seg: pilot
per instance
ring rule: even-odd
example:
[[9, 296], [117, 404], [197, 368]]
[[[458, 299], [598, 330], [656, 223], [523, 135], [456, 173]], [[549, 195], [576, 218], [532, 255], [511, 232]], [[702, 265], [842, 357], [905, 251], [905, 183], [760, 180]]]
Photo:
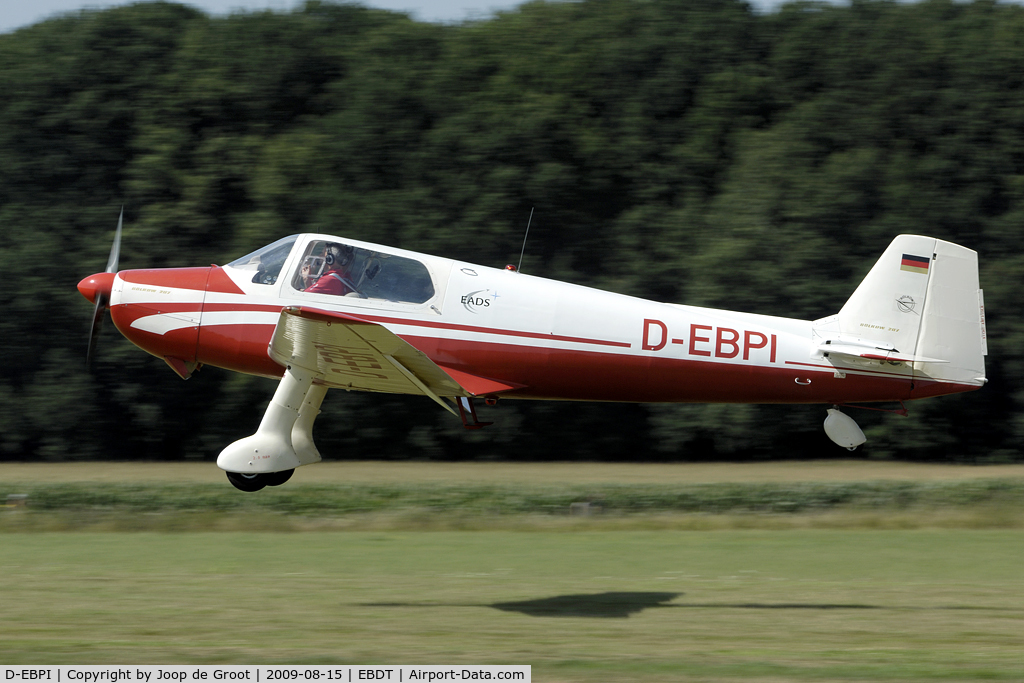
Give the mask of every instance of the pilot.
[[350, 269], [354, 255], [354, 250], [353, 246], [334, 243], [330, 243], [325, 247], [324, 260], [324, 272], [318, 277], [313, 273], [309, 264], [302, 265], [301, 274], [305, 287], [303, 291], [336, 295], [341, 296], [357, 291], [355, 286], [350, 279]]

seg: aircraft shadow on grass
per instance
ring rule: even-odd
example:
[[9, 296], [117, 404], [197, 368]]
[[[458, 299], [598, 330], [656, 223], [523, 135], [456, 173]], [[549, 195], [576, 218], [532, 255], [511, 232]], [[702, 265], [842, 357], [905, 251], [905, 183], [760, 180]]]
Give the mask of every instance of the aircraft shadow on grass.
[[394, 603], [361, 603], [365, 607], [488, 607], [510, 612], [517, 612], [531, 616], [548, 617], [625, 618], [649, 608], [660, 607], [678, 607], [668, 603], [683, 593], [657, 592], [607, 592], [595, 594], [583, 594], [565, 595], [532, 600], [486, 604]]
[[488, 605], [474, 604], [444, 605], [436, 603], [362, 603], [368, 607], [437, 607], [450, 606], [471, 607], [484, 606], [508, 612], [518, 612], [529, 616], [544, 617], [626, 618], [650, 608], [759, 609], [865, 610], [881, 608], [875, 605], [826, 603], [696, 603], [672, 604], [673, 600], [679, 597], [684, 593], [662, 592], [624, 592], [620, 591], [589, 594], [575, 594], [521, 601], [494, 603]]
[[860, 604], [786, 603], [708, 603], [668, 604], [683, 593], [653, 592], [605, 592], [607, 593], [566, 595], [533, 600], [492, 604], [491, 607], [505, 611], [516, 611], [530, 616], [547, 617], [580, 617], [625, 618], [649, 608], [765, 609], [815, 609], [820, 610], [843, 609], [877, 609], [877, 606]]
[[604, 592], [606, 593], [565, 595], [539, 599], [491, 604], [491, 607], [501, 610], [519, 612], [530, 616], [545, 617], [578, 617], [625, 618], [649, 608], [674, 606], [666, 604], [682, 593], [658, 592]]

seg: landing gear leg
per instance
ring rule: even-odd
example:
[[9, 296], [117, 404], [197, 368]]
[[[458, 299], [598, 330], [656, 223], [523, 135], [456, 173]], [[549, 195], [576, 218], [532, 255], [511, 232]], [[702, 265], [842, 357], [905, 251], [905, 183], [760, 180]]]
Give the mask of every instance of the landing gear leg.
[[[314, 462], [305, 446], [302, 458], [297, 454], [292, 442], [293, 429], [299, 420], [301, 409], [312, 387], [313, 373], [306, 369], [293, 365], [288, 366], [278, 387], [255, 434], [235, 442], [224, 449], [218, 457], [217, 466], [228, 472], [231, 483], [242, 490], [258, 490], [266, 485], [277, 485], [272, 482], [283, 483], [287, 478], [283, 473], [308, 462]], [[308, 421], [310, 429], [319, 406], [317, 402]], [[312, 397], [322, 402], [323, 397], [318, 388]], [[249, 475], [265, 475], [280, 474], [277, 478], [269, 478]], [[241, 476], [232, 478], [231, 473]]]
[[312, 430], [313, 424], [320, 411], [320, 407], [327, 392], [327, 386], [313, 384], [309, 389], [304, 399], [297, 418], [292, 428], [291, 439], [294, 450], [301, 464], [305, 465], [320, 462], [322, 458], [313, 440]]

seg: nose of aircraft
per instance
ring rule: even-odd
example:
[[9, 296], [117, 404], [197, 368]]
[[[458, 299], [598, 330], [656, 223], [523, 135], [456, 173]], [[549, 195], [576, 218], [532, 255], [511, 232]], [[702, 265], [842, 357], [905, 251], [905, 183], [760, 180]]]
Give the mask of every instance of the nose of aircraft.
[[79, 291], [86, 299], [95, 304], [99, 295], [103, 295], [104, 300], [109, 301], [116, 273], [104, 272], [88, 276], [81, 281], [77, 286]]

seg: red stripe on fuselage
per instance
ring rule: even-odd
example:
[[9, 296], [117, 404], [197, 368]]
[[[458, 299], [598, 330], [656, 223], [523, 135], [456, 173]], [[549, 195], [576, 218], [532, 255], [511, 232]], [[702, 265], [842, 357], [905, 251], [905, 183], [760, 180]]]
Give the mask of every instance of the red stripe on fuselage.
[[624, 348], [631, 348], [631, 342], [604, 340], [539, 332], [533, 332], [465, 325], [461, 324], [429, 321], [404, 319], [367, 315], [357, 315], [362, 319], [379, 323], [394, 324], [440, 329], [536, 339]]

